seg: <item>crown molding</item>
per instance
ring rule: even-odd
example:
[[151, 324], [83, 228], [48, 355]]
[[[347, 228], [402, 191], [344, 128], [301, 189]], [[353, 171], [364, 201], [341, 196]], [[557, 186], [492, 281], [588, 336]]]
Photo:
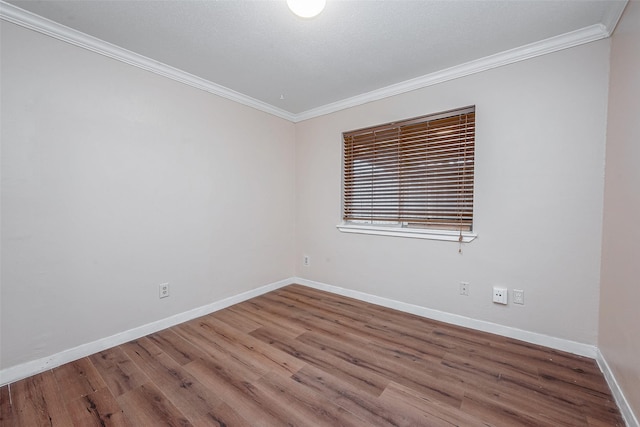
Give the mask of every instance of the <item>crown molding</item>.
[[429, 74], [346, 99], [297, 114], [294, 118], [296, 122], [306, 120], [356, 106], [430, 86], [518, 62], [609, 37], [609, 30], [603, 24], [596, 24], [588, 27], [502, 52]]
[[597, 24], [564, 34], [502, 52], [429, 74], [299, 113], [292, 113], [199, 77], [101, 40], [34, 14], [0, 0], [0, 18], [7, 21], [106, 56], [242, 104], [296, 123], [349, 108], [423, 88], [506, 65], [606, 38], [612, 34], [629, 0], [611, 2], [616, 6], [609, 11], [602, 24]]
[[178, 69], [86, 34], [27, 11], [18, 7], [0, 0], [0, 19], [4, 20], [102, 55], [191, 86], [290, 121], [295, 121], [295, 115], [271, 105]]
[[619, 0], [609, 3], [613, 6], [606, 12], [608, 12], [603, 19], [602, 24], [606, 27], [608, 36], [612, 35], [619, 22], [629, 0]]

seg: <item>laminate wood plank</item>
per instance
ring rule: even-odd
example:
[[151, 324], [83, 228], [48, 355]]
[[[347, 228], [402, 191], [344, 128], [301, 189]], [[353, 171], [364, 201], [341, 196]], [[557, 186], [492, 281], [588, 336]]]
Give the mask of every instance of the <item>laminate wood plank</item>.
[[468, 385], [467, 392], [473, 392], [481, 394], [493, 399], [499, 399], [502, 403], [510, 402], [511, 407], [535, 413], [541, 411], [546, 414], [552, 414], [553, 419], [560, 421], [565, 425], [584, 425], [584, 417], [581, 410], [565, 401], [559, 402], [559, 395], [547, 393], [537, 377], [531, 375], [527, 372], [521, 373], [517, 371], [504, 371], [504, 366], [500, 363], [489, 363], [483, 359], [474, 359], [451, 353], [445, 356], [442, 363], [452, 368], [459, 370], [461, 379]]
[[180, 387], [183, 383], [191, 380], [190, 376], [184, 370], [182, 366], [162, 350], [150, 339], [146, 337], [141, 338], [125, 343], [119, 346], [123, 351], [133, 362], [153, 383], [175, 383]]
[[441, 363], [445, 353], [441, 356], [437, 357], [432, 354], [427, 354], [419, 350], [414, 346], [408, 346], [391, 343], [385, 340], [376, 340], [361, 346], [380, 360], [392, 360], [426, 372], [442, 371]]
[[230, 356], [235, 355], [246, 360], [251, 360], [255, 363], [261, 365], [266, 371], [276, 371], [283, 375], [289, 375], [295, 372], [304, 366], [304, 362], [288, 354], [282, 352], [247, 334], [244, 334], [224, 322], [219, 320], [214, 316], [207, 316], [203, 320], [211, 327], [217, 338], [217, 341], [222, 343]]
[[608, 424], [614, 426], [624, 426], [625, 422], [620, 414], [619, 409], [613, 400], [611, 400], [604, 406], [589, 404], [587, 409], [583, 412], [587, 414], [587, 418], [589, 425], [596, 424]]
[[[183, 324], [160, 332], [156, 334], [152, 334], [147, 336], [158, 348], [162, 349], [165, 353], [182, 366], [195, 361], [199, 360], [215, 358], [211, 353], [206, 351], [209, 347], [207, 342], [201, 342], [200, 346], [197, 339], [192, 339], [187, 330], [181, 334], [176, 332], [177, 328], [188, 324]], [[156, 335], [162, 335], [163, 339], [160, 340], [156, 339]]]
[[0, 387], [0, 425], [7, 426], [14, 425], [14, 421], [13, 410], [11, 403], [11, 398], [10, 394], [9, 385], [4, 386]]
[[563, 407], [572, 407], [591, 417], [595, 420], [599, 419], [604, 420], [612, 420], [609, 422], [621, 422], [618, 407], [610, 394], [602, 394], [580, 386], [573, 386], [562, 381], [552, 381], [548, 378], [544, 377], [540, 379], [542, 391], [540, 392], [555, 398], [557, 402], [562, 402]]
[[[339, 315], [334, 313], [329, 317], [326, 312], [323, 313], [320, 309], [309, 306], [304, 310], [300, 310], [304, 315], [294, 313], [296, 322], [304, 326], [307, 331], [334, 333], [336, 326], [355, 335], [375, 338], [377, 341], [387, 339], [394, 344], [410, 343], [413, 350], [419, 351], [425, 355], [431, 355], [438, 358], [442, 357], [445, 349], [439, 349], [434, 347], [428, 337], [422, 333], [423, 342], [416, 338], [413, 331], [405, 328], [401, 330], [390, 330], [389, 325], [381, 325], [377, 331], [375, 323], [367, 324], [356, 320], [352, 317]], [[280, 317], [280, 322], [284, 321], [292, 310], [289, 303], [275, 302], [270, 306], [266, 306], [263, 311], [269, 310]], [[264, 299], [275, 298], [263, 294]], [[256, 304], [266, 304], [263, 302], [256, 302]]]
[[224, 322], [245, 334], [246, 334], [265, 325], [266, 324], [255, 320], [256, 319], [243, 315], [238, 315], [231, 307], [230, 309], [220, 310], [209, 315]]
[[317, 325], [316, 332], [327, 335], [348, 345], [366, 349], [368, 353], [374, 354], [380, 358], [392, 360], [401, 360], [411, 365], [415, 365], [421, 363], [426, 370], [440, 363], [446, 352], [440, 349], [435, 351], [431, 348], [425, 348], [415, 344], [415, 340], [403, 340], [401, 336], [393, 341], [386, 340], [383, 334], [370, 333], [370, 330], [366, 327], [351, 323], [350, 327], [338, 326], [332, 323]]
[[198, 359], [209, 357], [208, 355], [204, 350], [188, 341], [182, 336], [178, 334], [172, 329], [165, 329], [165, 330], [146, 336], [150, 340], [181, 365], [184, 365]]
[[[308, 331], [323, 333], [334, 336], [338, 335], [342, 335], [351, 340], [358, 340], [362, 345], [366, 345], [370, 344], [372, 340], [378, 340], [387, 333], [375, 334], [375, 320], [365, 320], [371, 317], [367, 315], [363, 321], [363, 317], [355, 316], [351, 311], [342, 313], [332, 312], [329, 314], [321, 308], [305, 302], [303, 303], [305, 313], [308, 313], [305, 318], [300, 317], [298, 321], [305, 326]], [[286, 314], [280, 306], [277, 310]], [[444, 352], [438, 352], [441, 353], [434, 357], [439, 358]], [[431, 352], [433, 347], [428, 347]]]
[[[353, 332], [345, 332], [345, 328], [332, 326], [324, 328], [319, 332], [309, 332], [301, 335], [295, 339], [317, 348], [331, 349], [337, 357], [349, 359], [350, 355], [353, 362], [360, 365], [365, 361], [372, 366], [380, 366], [383, 370], [378, 373], [398, 382], [398, 376], [408, 368], [411, 371], [416, 371], [436, 377], [444, 375], [446, 369], [441, 365], [444, 354], [438, 357], [396, 344], [388, 343], [383, 340], [368, 337], [365, 339]], [[393, 370], [394, 366], [397, 370]]]
[[541, 364], [531, 360], [522, 355], [510, 353], [507, 351], [501, 351], [491, 346], [471, 346], [466, 349], [457, 348], [447, 351], [446, 355], [454, 355], [461, 359], [467, 360], [472, 362], [471, 364], [475, 366], [487, 365], [487, 367], [500, 374], [504, 375], [508, 374], [510, 375], [527, 377], [531, 379], [536, 379], [540, 377], [538, 368]]
[[[333, 313], [325, 309], [317, 309], [312, 305], [298, 299], [291, 299], [281, 296], [283, 292], [280, 290], [273, 293], [265, 294], [255, 301], [256, 304], [262, 304], [263, 309], [267, 306], [269, 312], [277, 314], [286, 319], [292, 317], [303, 323], [304, 327], [309, 331], [315, 331], [318, 323], [341, 323], [343, 319], [335, 313]], [[345, 316], [343, 320], [352, 321], [353, 319]]]
[[556, 420], [550, 423], [549, 420], [545, 420], [536, 413], [526, 412], [520, 411], [507, 403], [480, 393], [474, 392], [470, 392], [465, 395], [461, 408], [464, 412], [473, 416], [491, 425], [510, 427], [512, 426], [517, 427], [523, 426], [536, 427], [556, 427], [560, 425], [569, 427], [586, 426], [586, 418], [581, 419], [578, 424], [563, 424]]
[[255, 399], [255, 388], [253, 384], [258, 378], [246, 378], [245, 370], [229, 363], [211, 360], [197, 360], [184, 367], [208, 388], [216, 391], [222, 400], [254, 425], [260, 427], [288, 425], [279, 419], [277, 414], [273, 414], [270, 408], [263, 403]]
[[[233, 402], [237, 402], [240, 392], [244, 401], [250, 400], [252, 404], [261, 411], [270, 417], [263, 420], [270, 425], [284, 425], [297, 426], [304, 425], [308, 421], [297, 407], [289, 402], [289, 404], [283, 404], [283, 400], [272, 392], [259, 385], [263, 379], [252, 382], [239, 382], [237, 378], [232, 380], [234, 383], [234, 391], [229, 394], [229, 398], [225, 392], [223, 398], [230, 400], [227, 403], [231, 406]], [[197, 361], [194, 365], [198, 365]]]
[[245, 355], [229, 351], [226, 347], [216, 340], [216, 335], [212, 327], [200, 319], [196, 319], [188, 324], [183, 324], [173, 328], [176, 333], [182, 336], [187, 340], [192, 342], [202, 348], [213, 360], [221, 360], [232, 361], [236, 364], [241, 366], [244, 371], [244, 375], [251, 380], [256, 380], [261, 376], [267, 373], [269, 369], [255, 360], [252, 360]]
[[288, 412], [294, 410], [302, 426], [312, 421], [314, 426], [325, 426], [329, 427], [338, 426], [362, 426], [364, 421], [348, 411], [330, 401], [324, 396], [315, 393], [290, 377], [285, 377], [272, 372], [259, 380], [255, 385], [264, 391], [268, 396], [272, 396], [273, 404], [288, 408]]
[[83, 396], [93, 393], [102, 388], [106, 387], [106, 383], [92, 363], [87, 357], [73, 362], [68, 363], [54, 369], [53, 372], [65, 402], [69, 402]]
[[267, 313], [273, 317], [275, 323], [288, 326], [293, 324], [304, 329], [304, 331], [313, 331], [317, 329], [318, 322], [322, 319], [310, 312], [267, 294], [252, 299], [247, 305], [261, 313]]
[[[612, 415], [618, 413], [618, 409], [608, 389], [603, 390], [601, 385], [597, 385], [595, 390], [577, 381], [573, 382], [564, 378], [557, 378], [549, 373], [548, 367], [554, 364], [552, 360], [542, 360], [542, 358], [535, 357], [529, 362], [538, 366], [543, 373], [539, 377], [539, 387], [535, 387], [529, 382], [520, 382], [521, 388], [533, 390], [549, 399], [554, 401], [563, 408], [573, 408], [597, 418], [612, 419]], [[553, 360], [559, 360], [560, 364], [557, 368], [564, 366], [561, 370], [572, 371], [574, 366], [581, 366], [592, 375], [600, 371], [594, 360], [591, 366], [584, 357], [575, 356], [575, 364], [571, 364], [571, 355], [561, 354], [553, 356]], [[572, 373], [568, 372], [564, 375], [576, 375], [576, 371]], [[535, 349], [536, 354], [539, 349]]]
[[[315, 327], [306, 329], [316, 331], [323, 328], [332, 327], [336, 323], [340, 324], [342, 328], [356, 335], [367, 337], [377, 342], [386, 340], [390, 344], [401, 346], [420, 353], [438, 358], [442, 357], [444, 353], [454, 347], [453, 343], [448, 343], [431, 334], [432, 326], [426, 318], [416, 327], [409, 327], [399, 322], [389, 322], [377, 318], [371, 315], [364, 316], [358, 316], [357, 304], [332, 309], [329, 322], [324, 322], [325, 316], [317, 317], [310, 319], [309, 324]], [[316, 306], [308, 301], [304, 301], [304, 307], [310, 313], [327, 312], [320, 306]]]
[[277, 290], [283, 298], [293, 299], [300, 304], [304, 304], [304, 309], [309, 310], [314, 307], [322, 312], [330, 313], [350, 322], [362, 323], [366, 326], [375, 325], [384, 329], [391, 327], [396, 327], [410, 331], [422, 331], [427, 336], [431, 336], [433, 332], [439, 328], [449, 327], [455, 330], [465, 331], [465, 328], [461, 328], [454, 325], [448, 325], [422, 317], [346, 297], [329, 294], [325, 292], [296, 285], [292, 285]]
[[465, 390], [455, 381], [442, 380], [438, 372], [433, 370], [429, 371], [421, 370], [409, 365], [398, 363], [391, 359], [387, 358], [383, 360], [361, 348], [353, 346], [346, 342], [337, 340], [332, 337], [316, 333], [308, 332], [295, 339], [320, 351], [327, 352], [337, 358], [356, 367], [370, 372], [387, 380], [406, 385], [451, 406], [459, 407]]
[[130, 423], [135, 426], [154, 426], [189, 427], [193, 426], [189, 421], [164, 395], [157, 386], [149, 382], [134, 388], [121, 395], [116, 398], [124, 413]]
[[101, 389], [81, 396], [67, 403], [66, 408], [72, 420], [73, 425], [79, 427], [136, 427], [129, 423], [118, 403], [106, 386]]
[[263, 324], [272, 328], [278, 328], [282, 334], [289, 336], [290, 338], [294, 338], [308, 330], [296, 322], [292, 322], [291, 319], [284, 319], [265, 310], [261, 310], [255, 309], [255, 306], [247, 303], [242, 303], [231, 307], [227, 310], [235, 315], [247, 317], [253, 319], [257, 322], [262, 322]]
[[[463, 402], [470, 400], [485, 400], [497, 410], [504, 410], [515, 416], [528, 416], [542, 425], [557, 423], [568, 426], [580, 426], [585, 425], [585, 418], [582, 406], [559, 401], [558, 396], [547, 394], [543, 387], [535, 389], [523, 382], [511, 382], [500, 379], [496, 384], [490, 387], [468, 387]], [[522, 388], [522, 384], [528, 385]]]
[[452, 352], [447, 354], [442, 358], [441, 365], [447, 368], [445, 375], [450, 376], [459, 376], [461, 381], [467, 384], [474, 382], [479, 383], [483, 386], [491, 386], [496, 387], [500, 384], [506, 382], [511, 382], [517, 384], [525, 383], [530, 384], [533, 389], [540, 388], [539, 377], [531, 367], [521, 370], [510, 365], [495, 361], [477, 357], [460, 355]]
[[455, 426], [476, 427], [485, 426], [488, 424], [464, 412], [459, 409], [443, 403], [438, 400], [429, 397], [411, 388], [392, 382], [385, 390], [379, 399], [391, 408], [398, 408], [398, 404], [407, 405], [424, 414], [423, 416], [427, 419], [426, 425], [436, 425]]
[[327, 397], [330, 401], [355, 415], [362, 420], [363, 425], [386, 427], [393, 426], [420, 426], [421, 414], [417, 415], [411, 411], [400, 411], [393, 406], [377, 397], [362, 393], [359, 388], [338, 377], [309, 365], [292, 376], [293, 380], [316, 393]]
[[192, 423], [194, 427], [251, 427], [253, 424], [248, 421], [226, 403], [223, 402], [217, 406], [214, 412], [208, 413], [194, 420]]
[[608, 386], [594, 362], [594, 366], [563, 366], [547, 364], [538, 367], [539, 375], [543, 378], [553, 381], [559, 381], [576, 388], [580, 388], [593, 395], [601, 397], [608, 395], [609, 391]]
[[148, 377], [142, 372], [124, 352], [121, 347], [115, 347], [90, 356], [89, 358], [106, 383], [112, 393], [116, 398], [121, 395], [149, 381]]
[[596, 419], [591, 417], [587, 417], [588, 427], [626, 427], [625, 421], [620, 418], [616, 417], [617, 418], [613, 421], [610, 419], [604, 420]]
[[[351, 315], [363, 310], [359, 308], [364, 305], [372, 313], [368, 316], [361, 319], [367, 322], [359, 328], [358, 333], [364, 333], [368, 330], [374, 330], [377, 325], [385, 331], [392, 331], [391, 337], [395, 340], [399, 337], [409, 336], [412, 340], [418, 340], [428, 342], [427, 349], [431, 354], [434, 347], [443, 349], [434, 356], [441, 357], [445, 351], [455, 349], [459, 351], [463, 348], [468, 349], [473, 353], [480, 349], [489, 348], [499, 341], [508, 339], [477, 331], [473, 331], [453, 325], [448, 325], [428, 319], [382, 307], [346, 298], [333, 296], [328, 298], [329, 301], [346, 299], [348, 304], [341, 303], [329, 304], [332, 312], [340, 316], [346, 316], [357, 324], [359, 318]], [[327, 304], [327, 298], [322, 298], [322, 291], [313, 290], [309, 291], [319, 296], [307, 300], [303, 297], [307, 293], [304, 287], [297, 285], [292, 285], [279, 290], [283, 296], [293, 292], [298, 296], [297, 301], [304, 303], [307, 307], [315, 305], [322, 311]], [[422, 336], [416, 336], [413, 331], [422, 331]], [[375, 338], [384, 338], [384, 335], [377, 334]], [[446, 340], [441, 339], [446, 335]]]
[[557, 366], [563, 369], [581, 369], [588, 371], [594, 369], [598, 372], [600, 372], [595, 360], [585, 357], [521, 341], [504, 337], [502, 340], [493, 342], [490, 349], [514, 358], [518, 356], [523, 357], [531, 363], [535, 363], [539, 366]]
[[312, 303], [323, 306], [323, 309], [330, 312], [334, 308], [344, 311], [352, 312], [356, 316], [380, 317], [384, 317], [388, 314], [394, 315], [394, 310], [388, 310], [384, 307], [365, 302], [352, 298], [298, 285], [293, 284], [281, 288], [270, 294], [298, 302]]
[[209, 414], [216, 414], [222, 401], [216, 392], [203, 386], [199, 381], [171, 357], [166, 354], [149, 339], [143, 338], [121, 345], [125, 352], [176, 407], [183, 414], [192, 422]]
[[[435, 411], [435, 414], [420, 407], [409, 404], [403, 396], [391, 393], [386, 393], [389, 388], [388, 386], [380, 397], [380, 400], [387, 403], [397, 411], [404, 413], [409, 413], [413, 412], [415, 417], [418, 419], [417, 424], [413, 423], [408, 425], [415, 425], [435, 427], [451, 427], [459, 425], [459, 424], [448, 421], [441, 415], [440, 410]], [[438, 407], [439, 402], [435, 401], [435, 405], [431, 405], [431, 408]], [[445, 407], [448, 405], [441, 405]]]
[[380, 354], [392, 354], [398, 358], [403, 358], [409, 360], [419, 359], [429, 363], [436, 363], [449, 351], [453, 348], [453, 345], [446, 346], [439, 343], [427, 336], [419, 337], [414, 336], [405, 328], [399, 328], [391, 331], [389, 327], [368, 324], [352, 322], [347, 329], [350, 334], [365, 337], [370, 341], [369, 347], [375, 348]]
[[351, 383], [359, 387], [362, 391], [378, 397], [390, 381], [371, 371], [347, 362], [324, 351], [316, 349], [303, 343], [278, 334], [266, 327], [251, 332], [251, 335], [305, 362], [334, 375], [342, 378], [347, 382]]
[[362, 321], [366, 323], [377, 320], [389, 324], [397, 324], [409, 328], [432, 328], [433, 326], [427, 319], [406, 313], [402, 313], [382, 306], [376, 305], [340, 295], [333, 295], [326, 292], [304, 287], [299, 285], [290, 285], [277, 290], [272, 294], [284, 299], [295, 301], [296, 305], [304, 304], [306, 309], [309, 306], [316, 307], [324, 312], [348, 317], [356, 321]]
[[206, 387], [185, 369], [183, 365], [167, 354], [161, 354], [160, 350], [168, 351], [181, 361], [210, 360], [209, 355], [170, 330], [165, 330], [158, 333], [127, 343], [122, 346], [135, 363], [149, 376], [181, 413], [185, 415], [194, 426], [249, 426], [248, 422], [221, 399], [219, 390]]
[[15, 424], [19, 426], [71, 426], [72, 422], [62, 398], [54, 376], [50, 370], [16, 382], [11, 385], [11, 399]]
[[549, 376], [541, 374], [540, 381], [541, 388], [545, 390], [549, 395], [566, 396], [564, 401], [569, 401], [575, 404], [587, 403], [601, 404], [608, 401], [607, 394], [602, 392], [598, 391]]

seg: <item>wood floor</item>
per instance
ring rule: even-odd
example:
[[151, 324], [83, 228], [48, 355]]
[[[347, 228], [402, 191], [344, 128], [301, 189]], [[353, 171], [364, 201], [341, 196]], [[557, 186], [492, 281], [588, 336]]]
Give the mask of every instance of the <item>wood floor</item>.
[[493, 335], [449, 325], [297, 285], [292, 285], [203, 317], [93, 355], [1, 388], [0, 425], [7, 426], [436, 426], [624, 426], [602, 374], [593, 360]]

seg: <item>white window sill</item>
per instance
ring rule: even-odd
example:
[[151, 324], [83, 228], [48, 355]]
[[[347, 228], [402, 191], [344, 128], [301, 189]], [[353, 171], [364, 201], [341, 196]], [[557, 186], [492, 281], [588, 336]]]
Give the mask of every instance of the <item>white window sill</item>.
[[[406, 228], [360, 224], [340, 224], [336, 226], [341, 232], [399, 237], [424, 239], [460, 242], [460, 232], [447, 230]], [[462, 243], [469, 243], [477, 237], [477, 233], [467, 232], [462, 232]]]

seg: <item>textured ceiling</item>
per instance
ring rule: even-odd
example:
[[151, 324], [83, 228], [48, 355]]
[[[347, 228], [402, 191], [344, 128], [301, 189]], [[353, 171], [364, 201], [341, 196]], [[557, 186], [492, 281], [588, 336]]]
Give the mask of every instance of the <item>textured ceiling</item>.
[[259, 1], [127, 0], [113, 1], [91, 0], [38, 1], [10, 0], [11, 4], [79, 31], [186, 72], [272, 106], [289, 114], [296, 115], [485, 57], [599, 24], [610, 33], [627, 1], [544, 0], [540, 1], [507, 0], [441, 1], [349, 1], [329, 0], [323, 14], [307, 20], [296, 17], [288, 9], [285, 1]]

